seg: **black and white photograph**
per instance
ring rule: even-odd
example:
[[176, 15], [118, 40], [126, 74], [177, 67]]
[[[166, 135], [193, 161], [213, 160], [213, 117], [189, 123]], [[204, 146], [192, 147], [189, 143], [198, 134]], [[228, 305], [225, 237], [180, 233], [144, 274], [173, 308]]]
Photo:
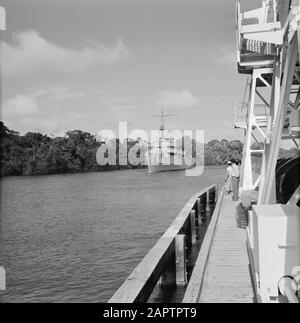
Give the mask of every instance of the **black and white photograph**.
[[[96, 303], [99, 307], [93, 309], [96, 320], [200, 319], [203, 313], [200, 303], [300, 303], [300, 0], [0, 0], [0, 299], [0, 303]], [[81, 309], [75, 307], [74, 318]]]

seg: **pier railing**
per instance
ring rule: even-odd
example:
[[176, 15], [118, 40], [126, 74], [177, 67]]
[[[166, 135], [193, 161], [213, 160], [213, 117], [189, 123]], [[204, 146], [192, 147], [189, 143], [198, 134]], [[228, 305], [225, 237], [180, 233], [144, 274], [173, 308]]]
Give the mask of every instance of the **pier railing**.
[[195, 263], [194, 270], [191, 277], [185, 293], [184, 297], [182, 301], [184, 303], [198, 303], [202, 289], [204, 278], [204, 276], [208, 261], [210, 252], [214, 237], [216, 228], [218, 221], [221, 209], [221, 207], [225, 191], [225, 187], [221, 191], [210, 222], [209, 227], [208, 227], [200, 250], [197, 259]]
[[108, 303], [143, 303], [147, 302], [158, 282], [162, 287], [175, 286], [184, 286], [188, 284], [187, 265], [187, 259], [191, 253], [200, 243], [201, 238], [200, 231], [203, 222], [209, 222], [217, 197], [217, 185], [212, 185], [192, 196], [180, 212], [166, 232], [162, 236], [112, 297]]

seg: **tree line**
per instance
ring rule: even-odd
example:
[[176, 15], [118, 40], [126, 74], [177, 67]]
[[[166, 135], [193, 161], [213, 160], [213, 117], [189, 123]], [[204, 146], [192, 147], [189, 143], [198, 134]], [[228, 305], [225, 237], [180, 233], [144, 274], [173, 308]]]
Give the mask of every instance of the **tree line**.
[[[127, 139], [126, 145], [116, 138], [117, 158], [116, 165], [98, 165], [96, 158], [97, 150], [104, 142], [98, 140], [96, 136], [84, 131], [78, 130], [68, 131], [64, 137], [52, 137], [40, 133], [32, 132], [21, 135], [17, 132], [9, 129], [0, 120], [0, 156], [1, 176], [22, 175], [39, 175], [69, 173], [104, 171], [147, 167], [143, 162], [135, 166], [128, 164], [123, 166], [119, 162], [119, 151], [127, 148], [127, 152], [135, 145], [140, 142], [135, 140]], [[204, 159], [205, 165], [224, 165], [230, 158], [241, 159], [242, 157], [243, 144], [239, 140], [229, 141], [225, 139], [221, 140], [213, 140], [204, 145]], [[192, 147], [193, 155], [195, 152], [195, 141], [192, 141]], [[143, 155], [146, 150], [141, 146], [140, 153]], [[144, 156], [140, 159], [144, 161]]]
[[[40, 175], [85, 172], [102, 171], [124, 169], [142, 167], [142, 165], [135, 166], [127, 165], [119, 165], [118, 160], [116, 165], [99, 165], [96, 160], [96, 154], [98, 149], [103, 142], [97, 140], [96, 136], [90, 134], [90, 133], [79, 130], [68, 131], [64, 137], [52, 137], [34, 132], [29, 132], [24, 135], [18, 133], [7, 128], [1, 120], [0, 122], [0, 129], [1, 141], [0, 146], [1, 176], [16, 175]], [[127, 145], [128, 149], [137, 142], [129, 139]], [[118, 150], [120, 145], [118, 141]]]

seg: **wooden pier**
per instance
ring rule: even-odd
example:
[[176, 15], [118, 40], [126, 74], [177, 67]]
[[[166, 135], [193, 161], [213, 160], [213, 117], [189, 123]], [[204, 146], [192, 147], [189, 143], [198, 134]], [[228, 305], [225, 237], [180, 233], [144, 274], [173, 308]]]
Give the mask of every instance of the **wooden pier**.
[[199, 254], [195, 267], [184, 298], [183, 303], [253, 303], [255, 299], [252, 285], [249, 260], [247, 251], [246, 240], [246, 224], [247, 222], [244, 211], [241, 207], [239, 201], [235, 202], [227, 195], [219, 202], [221, 207], [216, 207], [214, 215], [215, 219], [211, 224], [211, 229], [205, 237], [205, 243]]
[[[191, 197], [191, 198], [166, 232], [158, 241], [111, 299], [110, 302], [147, 302], [157, 284], [161, 288], [167, 288], [173, 286], [187, 286], [182, 302], [187, 303], [212, 302], [253, 302], [255, 298], [252, 286], [250, 268], [246, 242], [246, 227], [247, 223], [244, 211], [238, 202], [233, 202], [230, 196], [224, 196], [224, 188], [220, 190], [217, 203], [214, 205], [216, 194], [216, 186], [214, 185]], [[202, 238], [199, 235], [199, 231], [205, 220], [209, 222]], [[191, 251], [196, 249], [198, 243], [199, 247], [195, 260], [190, 257]], [[187, 262], [191, 268], [189, 276], [187, 270]], [[212, 216], [207, 215], [213, 209]], [[201, 249], [199, 243], [201, 239]]]
[[250, 267], [246, 244], [245, 215], [244, 211], [240, 208], [240, 202], [234, 202], [227, 195], [224, 199], [221, 211], [206, 270], [202, 289], [199, 302], [220, 302], [232, 303], [234, 302], [245, 303], [253, 302], [254, 297], [250, 275]]

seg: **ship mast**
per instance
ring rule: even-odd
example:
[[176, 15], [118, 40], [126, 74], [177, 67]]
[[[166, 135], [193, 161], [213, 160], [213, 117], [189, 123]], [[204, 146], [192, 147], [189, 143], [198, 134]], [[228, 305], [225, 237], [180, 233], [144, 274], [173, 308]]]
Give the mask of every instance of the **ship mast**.
[[161, 123], [160, 130], [162, 133], [163, 135], [163, 131], [167, 129], [165, 129], [165, 124], [164, 122], [166, 117], [175, 116], [172, 114], [165, 114], [163, 108], [161, 111], [161, 114], [157, 115], [153, 115], [153, 117], [160, 117], [161, 119]]

